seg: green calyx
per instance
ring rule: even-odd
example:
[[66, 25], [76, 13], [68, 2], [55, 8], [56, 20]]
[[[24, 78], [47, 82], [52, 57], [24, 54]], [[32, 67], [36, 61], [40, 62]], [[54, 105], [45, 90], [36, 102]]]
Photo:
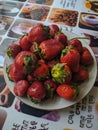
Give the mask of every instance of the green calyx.
[[30, 96], [27, 95], [28, 99], [34, 103], [37, 104], [38, 104], [42, 101], [39, 99], [34, 99]]
[[7, 48], [7, 51], [6, 52], [9, 57], [12, 57], [12, 49], [11, 48]]
[[58, 83], [64, 83], [65, 82], [65, 78], [67, 78], [68, 74], [67, 73], [67, 69], [66, 71], [64, 66], [66, 65], [63, 63], [59, 63], [55, 65], [54, 65], [51, 71], [51, 74], [54, 81]]
[[43, 27], [44, 28], [42, 29], [48, 33], [49, 31], [49, 27], [44, 25]]
[[70, 46], [65, 46], [67, 47], [63, 49], [61, 53], [61, 56], [65, 56], [64, 55], [72, 50], [72, 47]]
[[53, 92], [50, 85], [48, 85], [45, 87], [47, 94], [47, 98], [53, 98]]
[[29, 56], [25, 56], [24, 59], [24, 64], [23, 65], [25, 69], [26, 67], [26, 73], [28, 73], [28, 74], [33, 71], [31, 70], [35, 68], [35, 65], [36, 61], [33, 56], [27, 55]]
[[74, 91], [74, 95], [73, 99], [75, 99], [79, 94], [79, 86], [78, 85], [74, 83], [75, 84], [72, 84]]
[[32, 51], [36, 54], [40, 54], [41, 51], [39, 47], [38, 48], [38, 43], [36, 42], [33, 43], [34, 47], [34, 51]]

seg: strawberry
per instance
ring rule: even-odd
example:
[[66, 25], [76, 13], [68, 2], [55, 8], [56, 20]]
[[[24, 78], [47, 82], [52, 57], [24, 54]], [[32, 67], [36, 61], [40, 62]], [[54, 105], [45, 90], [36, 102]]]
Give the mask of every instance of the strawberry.
[[86, 69], [82, 66], [81, 65], [78, 72], [73, 74], [73, 81], [76, 82], [82, 82], [90, 77], [89, 76], [87, 69]]
[[67, 45], [67, 36], [65, 34], [61, 33], [57, 33], [54, 38], [55, 39], [60, 42], [62, 43], [62, 46], [63, 44], [65, 48]]
[[78, 87], [72, 86], [74, 85], [66, 84], [61, 84], [57, 87], [56, 91], [59, 96], [65, 99], [70, 100], [74, 99], [78, 94], [79, 92], [78, 91]]
[[47, 39], [48, 39], [49, 27], [47, 26], [42, 25], [44, 24], [37, 24], [35, 25], [34, 25], [28, 34], [28, 38], [31, 43], [35, 42], [39, 43]]
[[14, 87], [14, 93], [17, 94], [15, 95], [20, 97], [24, 96], [29, 86], [28, 82], [25, 80], [21, 80], [17, 82]]
[[77, 49], [79, 52], [80, 53], [82, 53], [83, 49], [83, 47], [81, 41], [77, 39], [73, 39], [73, 40], [68, 41], [68, 46], [72, 46], [72, 47]]
[[77, 72], [79, 70], [80, 60], [80, 55], [78, 51], [74, 48], [73, 48], [70, 46], [66, 46], [66, 48], [62, 50], [61, 57], [60, 56], [60, 61], [61, 63], [65, 63], [71, 68], [72, 72]]
[[87, 66], [93, 64], [93, 58], [89, 50], [85, 47], [83, 47], [83, 51], [80, 58], [80, 61], [82, 65], [86, 65]]
[[56, 83], [51, 79], [49, 79], [45, 81], [44, 84], [46, 91], [46, 97], [49, 98], [53, 98], [55, 92], [57, 87]]
[[49, 70], [48, 65], [41, 60], [39, 60], [37, 64], [37, 66], [34, 71], [33, 74], [34, 78], [40, 80], [46, 79], [49, 78]]
[[15, 58], [15, 64], [18, 69], [25, 74], [31, 73], [35, 67], [35, 65], [37, 61], [37, 59], [36, 55], [29, 51], [23, 51], [19, 53], [18, 54]]
[[60, 42], [55, 40], [56, 39], [48, 39], [50, 40], [46, 40], [40, 43], [42, 44], [39, 45], [39, 49], [41, 50], [41, 56], [45, 59], [47, 60], [51, 60], [57, 56], [58, 56], [58, 55], [61, 51], [63, 47], [61, 43]]
[[53, 59], [53, 60], [47, 62], [47, 63], [49, 70], [51, 70], [53, 66], [57, 64], [58, 62], [58, 61]]
[[31, 43], [28, 39], [28, 35], [24, 35], [20, 38], [19, 43], [23, 51], [29, 51], [30, 48], [32, 44]]
[[34, 78], [32, 74], [28, 74], [27, 76], [27, 80], [30, 85], [34, 80]]
[[66, 82], [67, 83], [71, 81], [72, 75], [71, 71], [68, 65], [64, 63], [57, 63], [56, 66], [55, 64], [51, 70], [51, 74], [53, 81], [57, 82], [58, 83], [65, 83]]
[[27, 95], [30, 99], [32, 101], [37, 103], [38, 102], [45, 98], [46, 94], [46, 89], [45, 91], [44, 84], [40, 81], [34, 81], [28, 89], [27, 91]]
[[49, 27], [50, 31], [49, 32], [50, 36], [54, 37], [56, 33], [60, 31], [58, 26], [54, 24], [51, 24]]
[[15, 82], [16, 82], [25, 78], [25, 76], [22, 72], [17, 69], [14, 63], [12, 65], [11, 63], [7, 69], [7, 72], [9, 79]]
[[11, 57], [15, 58], [18, 53], [21, 52], [22, 48], [21, 49], [20, 45], [13, 43], [14, 44], [10, 44], [7, 49], [6, 52], [9, 57]]

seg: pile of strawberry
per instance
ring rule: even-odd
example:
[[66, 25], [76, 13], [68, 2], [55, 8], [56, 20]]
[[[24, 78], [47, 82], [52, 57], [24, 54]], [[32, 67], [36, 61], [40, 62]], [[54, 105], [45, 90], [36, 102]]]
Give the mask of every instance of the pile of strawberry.
[[93, 65], [93, 58], [90, 52], [87, 48], [82, 45], [81, 41], [77, 38], [70, 40], [69, 41], [67, 37], [57, 25], [53, 25], [53, 24], [48, 26], [41, 24], [37, 24], [32, 27], [32, 28], [28, 34], [23, 36], [19, 39], [18, 44], [14, 43], [8, 46], [7, 50], [7, 54], [9, 58], [13, 58], [13, 63], [8, 66], [7, 71], [8, 78], [12, 81], [16, 83], [15, 84], [13, 88], [15, 95], [20, 97], [25, 96], [29, 98], [32, 101], [36, 103], [44, 100], [53, 98], [55, 96], [53, 95], [58, 95], [63, 98], [69, 100], [73, 99], [75, 96], [76, 98], [79, 93], [79, 87], [77, 86], [89, 78], [89, 74], [87, 69], [92, 63]]

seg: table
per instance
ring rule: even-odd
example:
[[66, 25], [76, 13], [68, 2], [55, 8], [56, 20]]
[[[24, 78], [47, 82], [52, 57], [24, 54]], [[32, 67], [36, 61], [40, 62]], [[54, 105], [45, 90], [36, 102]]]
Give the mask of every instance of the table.
[[48, 25], [54, 23], [68, 31], [73, 32], [80, 35], [84, 37], [85, 36], [91, 40], [87, 40], [87, 44], [89, 44], [94, 52], [98, 64], [98, 4], [97, 0], [93, 1], [89, 0], [37, 0], [6, 0], [4, 1], [0, 1], [0, 94], [5, 93], [2, 97], [0, 95], [0, 129], [5, 130], [55, 130], [53, 129], [62, 130], [80, 130], [84, 129], [86, 130], [90, 129], [97, 130], [98, 126], [98, 86], [98, 76], [93, 88], [88, 95], [84, 98], [78, 103], [69, 107], [60, 110], [48, 111], [32, 108], [26, 105], [16, 98], [7, 88], [6, 82], [5, 82], [3, 74], [3, 65], [6, 49], [8, 45], [12, 43], [30, 30], [33, 25], [37, 23], [42, 23]]

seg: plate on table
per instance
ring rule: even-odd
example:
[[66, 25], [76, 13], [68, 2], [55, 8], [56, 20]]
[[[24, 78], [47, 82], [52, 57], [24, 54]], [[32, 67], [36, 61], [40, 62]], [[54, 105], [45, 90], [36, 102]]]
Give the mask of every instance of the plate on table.
[[[97, 73], [97, 65], [95, 56], [92, 50], [88, 44], [87, 45], [86, 40], [82, 39], [81, 39], [83, 46], [87, 47], [89, 50], [93, 58], [94, 62], [93, 64], [89, 66], [89, 71], [88, 69], [89, 75], [89, 79], [88, 79], [82, 83], [79, 87], [80, 91], [79, 89], [80, 92], [79, 95], [76, 99], [72, 101], [66, 100], [58, 96], [55, 96], [51, 101], [50, 99], [45, 101], [46, 102], [42, 102], [38, 104], [36, 104], [31, 101], [26, 97], [16, 97], [18, 98], [24, 103], [34, 108], [46, 110], [55, 110], [65, 108], [74, 104], [78, 102], [87, 95], [92, 88], [95, 82]], [[13, 59], [8, 57], [8, 56], [5, 57], [4, 66], [4, 75], [6, 82], [9, 87], [9, 88], [14, 95], [15, 95], [14, 91], [13, 90], [14, 86], [14, 82], [10, 81], [8, 77], [6, 72], [6, 68], [7, 68], [9, 64], [13, 63]], [[62, 31], [67, 35], [68, 39], [69, 39], [77, 37], [77, 35], [73, 33], [63, 30]]]

